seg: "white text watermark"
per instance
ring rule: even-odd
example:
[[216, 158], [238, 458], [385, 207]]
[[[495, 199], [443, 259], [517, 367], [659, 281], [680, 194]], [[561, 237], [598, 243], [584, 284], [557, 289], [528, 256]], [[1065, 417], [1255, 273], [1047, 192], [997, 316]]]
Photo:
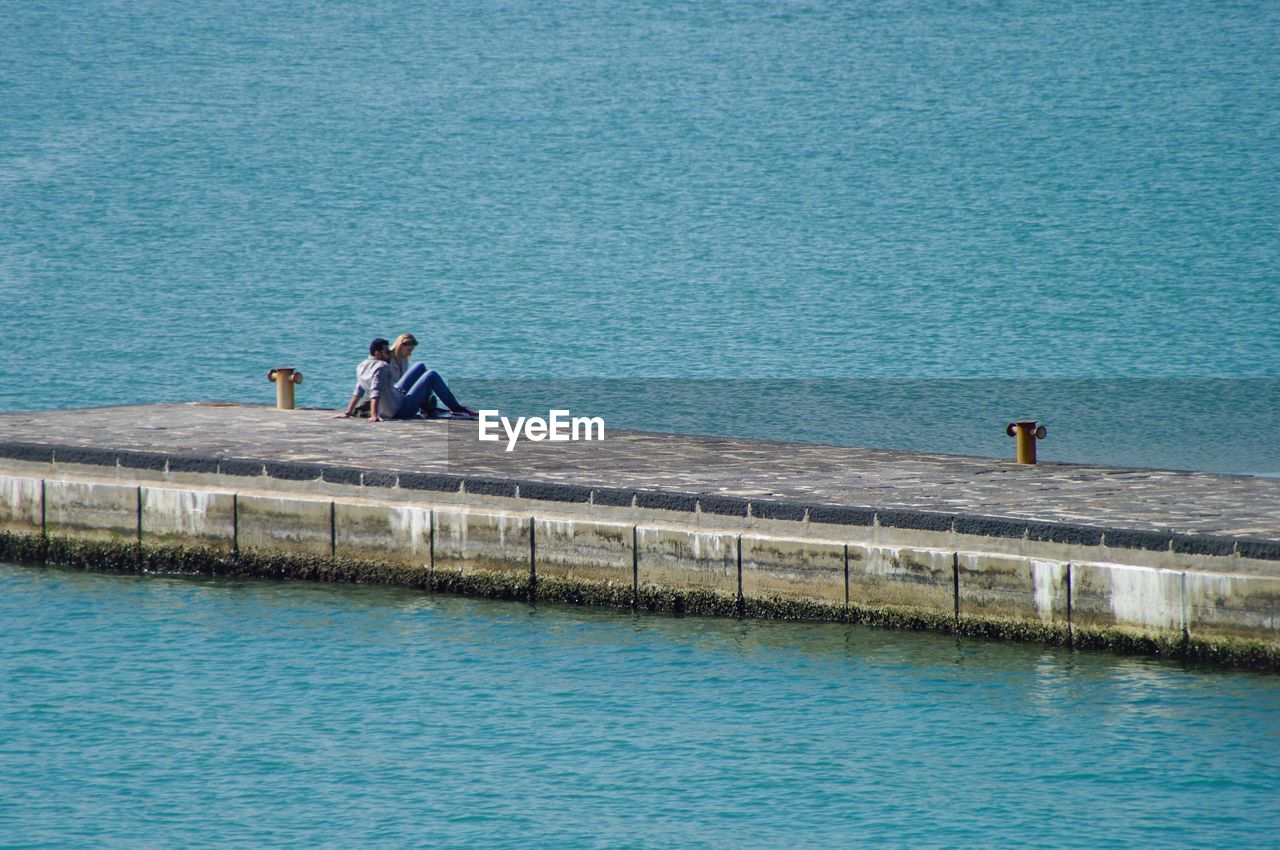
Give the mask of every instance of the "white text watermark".
[[550, 410], [547, 418], [537, 417], [518, 417], [513, 423], [509, 418], [501, 416], [499, 410], [481, 410], [479, 412], [479, 440], [496, 442], [502, 439], [499, 427], [505, 432], [507, 444], [505, 451], [511, 452], [520, 438], [536, 442], [545, 441], [555, 442], [603, 440], [605, 431], [603, 417], [571, 417], [569, 410]]

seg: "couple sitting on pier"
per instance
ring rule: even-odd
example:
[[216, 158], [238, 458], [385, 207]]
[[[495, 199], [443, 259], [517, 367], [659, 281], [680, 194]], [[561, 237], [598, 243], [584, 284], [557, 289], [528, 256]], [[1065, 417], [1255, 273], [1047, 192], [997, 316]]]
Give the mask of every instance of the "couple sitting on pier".
[[417, 342], [413, 334], [401, 334], [392, 345], [382, 337], [373, 339], [369, 348], [370, 356], [356, 367], [357, 382], [352, 396], [343, 417], [356, 415], [364, 396], [369, 395], [369, 417], [372, 422], [393, 419], [432, 418], [446, 414], [445, 410], [436, 407], [437, 398], [444, 404], [450, 416], [456, 418], [473, 418], [478, 414], [460, 404], [437, 371], [428, 369], [421, 362], [410, 365], [409, 361]]

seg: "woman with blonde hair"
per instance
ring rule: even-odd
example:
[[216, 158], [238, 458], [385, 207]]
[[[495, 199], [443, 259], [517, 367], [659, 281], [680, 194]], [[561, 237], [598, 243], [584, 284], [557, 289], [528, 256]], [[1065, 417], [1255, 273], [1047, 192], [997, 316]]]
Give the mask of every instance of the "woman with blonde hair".
[[402, 333], [390, 344], [391, 358], [389, 364], [392, 370], [392, 382], [398, 381], [408, 369], [413, 351], [417, 344], [416, 338], [411, 333]]
[[453, 414], [476, 415], [475, 411], [469, 409], [460, 404], [437, 371], [427, 369], [423, 363], [410, 364], [410, 359], [418, 341], [412, 334], [404, 333], [397, 337], [390, 347], [388, 365], [391, 382], [396, 389], [403, 393], [408, 403], [398, 418], [411, 418], [420, 411], [425, 416], [429, 416], [437, 410], [435, 402], [437, 397]]

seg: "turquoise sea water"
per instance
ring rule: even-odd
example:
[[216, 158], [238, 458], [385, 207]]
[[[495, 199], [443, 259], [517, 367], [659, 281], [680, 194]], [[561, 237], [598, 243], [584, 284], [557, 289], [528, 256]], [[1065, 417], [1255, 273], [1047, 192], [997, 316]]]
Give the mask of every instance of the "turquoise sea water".
[[837, 847], [1274, 847], [1280, 845], [1280, 691], [1273, 676], [1185, 670], [1171, 663], [841, 626], [652, 617], [578, 608], [475, 601], [387, 589], [309, 584], [123, 577], [0, 565], [0, 845], [31, 847]]
[[[1280, 474], [1280, 458], [1241, 430], [1233, 378], [1267, 381], [1247, 394], [1262, 433], [1280, 425], [1280, 265], [1275, 201], [1280, 190], [1280, 6], [1272, 2], [1148, 3], [561, 2], [24, 3], [0, 1], [0, 409], [211, 398], [271, 402], [265, 370], [288, 362], [304, 370], [301, 404], [341, 406], [368, 338], [412, 329], [427, 344], [418, 352], [474, 404], [512, 405], [526, 393], [494, 391], [485, 381], [670, 378], [759, 382], [752, 394], [700, 415], [698, 391], [586, 399], [589, 411], [631, 426], [756, 434], [760, 406], [801, 411], [820, 441], [1009, 455], [1003, 423], [1026, 413], [1051, 421], [1044, 457]], [[913, 432], [858, 391], [835, 392], [814, 410], [794, 380], [1062, 379], [1046, 398], [1007, 387], [990, 409], [935, 383], [907, 401], [930, 426]], [[1077, 408], [1107, 404], [1069, 382], [1132, 379], [1118, 392], [1130, 415], [1121, 426], [1073, 415]], [[1159, 425], [1160, 439], [1133, 439], [1132, 410]], [[1187, 405], [1220, 418], [1182, 427]], [[1162, 379], [1177, 392], [1147, 394], [1144, 380]]]
[[[1280, 227], [1280, 5], [1268, 2], [557, 2], [0, 2], [0, 410], [203, 399], [271, 402], [266, 369], [288, 363], [305, 371], [300, 404], [341, 406], [368, 338], [410, 330], [465, 400], [521, 415], [564, 405], [620, 426], [1011, 456], [1003, 423], [1030, 414], [1050, 425], [1040, 457], [1280, 475]], [[654, 846], [1280, 847], [1280, 697], [1273, 679], [1096, 655], [818, 625], [722, 622], [468, 601], [378, 589], [110, 577], [0, 566], [0, 846]]]

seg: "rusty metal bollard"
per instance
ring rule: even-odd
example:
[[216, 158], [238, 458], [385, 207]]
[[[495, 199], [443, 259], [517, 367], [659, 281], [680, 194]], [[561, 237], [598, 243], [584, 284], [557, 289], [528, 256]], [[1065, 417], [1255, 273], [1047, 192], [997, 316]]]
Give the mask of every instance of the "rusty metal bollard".
[[294, 385], [302, 382], [303, 374], [292, 367], [278, 367], [267, 372], [267, 379], [276, 384], [277, 392], [277, 408], [283, 410], [294, 410]]
[[1047, 429], [1044, 425], [1037, 426], [1036, 420], [1020, 420], [1007, 424], [1006, 435], [1017, 438], [1017, 464], [1036, 464], [1036, 440], [1043, 439], [1047, 436]]

